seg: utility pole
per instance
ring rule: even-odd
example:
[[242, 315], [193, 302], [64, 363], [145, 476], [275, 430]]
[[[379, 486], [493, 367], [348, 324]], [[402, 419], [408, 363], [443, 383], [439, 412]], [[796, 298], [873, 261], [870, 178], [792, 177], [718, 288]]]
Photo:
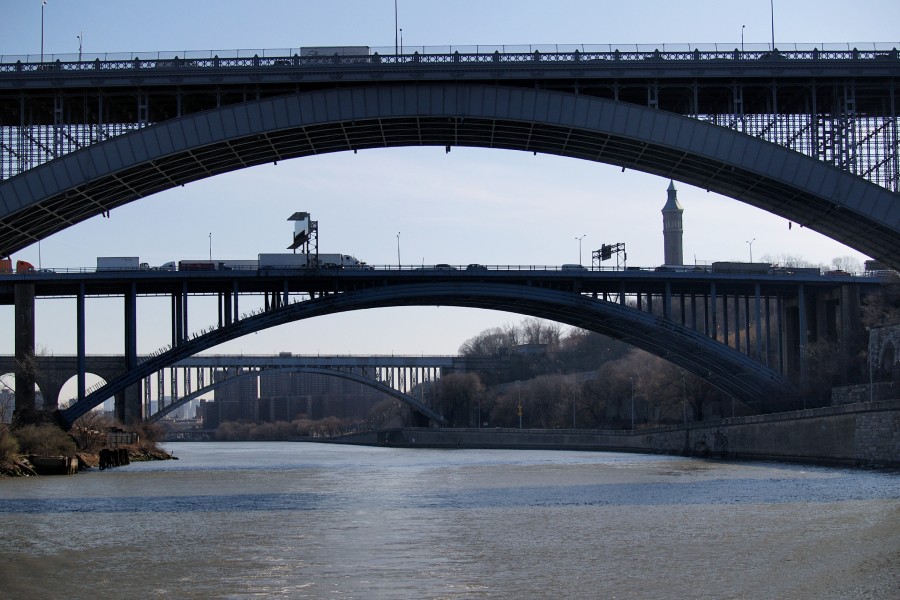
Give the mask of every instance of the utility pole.
[[43, 63], [44, 61], [44, 8], [47, 4], [46, 0], [42, 0], [41, 9], [41, 55], [40, 62]]

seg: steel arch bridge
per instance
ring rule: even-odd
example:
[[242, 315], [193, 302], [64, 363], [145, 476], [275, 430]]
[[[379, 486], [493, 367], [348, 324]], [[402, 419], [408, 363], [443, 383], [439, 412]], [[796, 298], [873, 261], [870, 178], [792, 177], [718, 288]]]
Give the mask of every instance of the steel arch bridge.
[[571, 292], [498, 283], [476, 282], [442, 282], [433, 284], [412, 284], [348, 291], [286, 305], [256, 314], [195, 337], [162, 353], [148, 357], [135, 367], [58, 412], [62, 425], [68, 429], [74, 421], [104, 401], [163, 368], [211, 347], [256, 331], [299, 320], [354, 310], [402, 306], [450, 306], [494, 309], [548, 319], [597, 332], [629, 343], [666, 359], [731, 395], [763, 411], [797, 392], [792, 385], [774, 370], [735, 350], [670, 320], [637, 309]]
[[433, 421], [437, 424], [442, 424], [446, 422], [442, 415], [410, 395], [395, 389], [391, 386], [367, 376], [331, 368], [299, 367], [279, 367], [277, 368], [267, 368], [241, 373], [235, 376], [215, 382], [191, 392], [162, 408], [144, 420], [148, 422], [156, 422], [174, 410], [195, 399], [218, 388], [235, 382], [243, 378], [256, 377], [264, 373], [293, 373], [316, 374], [339, 378], [358, 383], [376, 390], [403, 402], [416, 412]]
[[398, 146], [473, 146], [548, 153], [617, 165], [682, 181], [745, 202], [813, 229], [895, 267], [900, 267], [900, 170], [897, 97], [900, 56], [897, 50], [830, 52], [578, 52], [442, 53], [405, 56], [359, 56], [175, 59], [143, 59], [41, 64], [0, 64], [0, 156], [5, 180], [0, 186], [0, 254], [8, 254], [78, 222], [153, 193], [240, 168], [321, 153]]

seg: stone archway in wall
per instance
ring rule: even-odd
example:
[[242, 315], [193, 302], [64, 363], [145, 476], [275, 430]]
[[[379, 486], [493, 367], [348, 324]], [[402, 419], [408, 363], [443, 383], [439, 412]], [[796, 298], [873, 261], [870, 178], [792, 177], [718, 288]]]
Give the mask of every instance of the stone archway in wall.
[[[10, 423], [15, 410], [15, 400], [16, 378], [13, 372], [0, 373], [0, 423]], [[53, 396], [52, 389], [48, 394], [48, 385], [38, 377], [34, 384], [35, 410], [51, 409], [52, 410], [57, 408], [53, 401]]]
[[[78, 391], [78, 377], [76, 373], [68, 378], [59, 385], [58, 406], [61, 408], [70, 405], [77, 401]], [[86, 371], [85, 376], [85, 382], [87, 390], [100, 385], [106, 385], [108, 378], [94, 372]], [[103, 410], [113, 411], [112, 403], [115, 398], [110, 398], [102, 404]]]
[[0, 197], [11, 200], [0, 211], [0, 255], [10, 253], [83, 220], [160, 191], [241, 168], [322, 153], [401, 146], [470, 146], [546, 153], [615, 165], [680, 181], [741, 201], [812, 229], [900, 269], [900, 205], [897, 194], [801, 154], [740, 133], [672, 113], [611, 100], [563, 92], [462, 83], [403, 84], [331, 89], [263, 99], [169, 120], [76, 151], [0, 183]]

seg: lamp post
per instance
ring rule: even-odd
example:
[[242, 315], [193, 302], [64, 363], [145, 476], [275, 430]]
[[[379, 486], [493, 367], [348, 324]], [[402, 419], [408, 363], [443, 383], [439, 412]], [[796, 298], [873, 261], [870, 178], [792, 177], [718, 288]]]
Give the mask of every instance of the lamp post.
[[212, 260], [211, 255], [212, 257], [211, 249], [212, 245], [211, 236], [211, 231], [209, 234], [209, 258], [210, 262]]
[[579, 255], [578, 264], [581, 265], [582, 263], [582, 239], [588, 234], [584, 234], [580, 236], [576, 236], [575, 239], [578, 240], [579, 244]]
[[401, 269], [400, 248], [400, 232], [398, 232], [396, 238], [397, 236], [397, 247], [398, 265], [398, 269]]
[[44, 61], [44, 8], [46, 4], [46, 0], [42, 0], [41, 9], [41, 57], [40, 62], [43, 63]]
[[743, 54], [744, 50], [744, 35], [745, 25], [742, 25], [741, 32], [741, 51]]
[[775, 46], [774, 22], [774, 0], [770, 0], [771, 25], [771, 40], [772, 44], [771, 49], [774, 54]]
[[751, 240], [745, 242], [749, 245], [750, 264], [751, 263], [753, 262], [752, 248], [752, 245], [755, 241], [755, 237]]
[[400, 53], [402, 56], [403, 52], [403, 29], [401, 28], [399, 29], [400, 41]]
[[79, 56], [78, 61], [81, 62], [82, 58], [83, 33], [83, 31], [77, 36], [76, 36], [79, 42]]

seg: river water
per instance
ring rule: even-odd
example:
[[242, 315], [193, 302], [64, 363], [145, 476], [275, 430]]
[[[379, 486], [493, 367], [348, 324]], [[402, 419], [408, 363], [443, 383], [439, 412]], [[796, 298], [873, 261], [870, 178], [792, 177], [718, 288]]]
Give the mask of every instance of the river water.
[[900, 598], [900, 476], [895, 473], [595, 452], [391, 449], [295, 443], [174, 443], [166, 445], [180, 460], [144, 463], [69, 477], [0, 479], [0, 598], [340, 598]]

